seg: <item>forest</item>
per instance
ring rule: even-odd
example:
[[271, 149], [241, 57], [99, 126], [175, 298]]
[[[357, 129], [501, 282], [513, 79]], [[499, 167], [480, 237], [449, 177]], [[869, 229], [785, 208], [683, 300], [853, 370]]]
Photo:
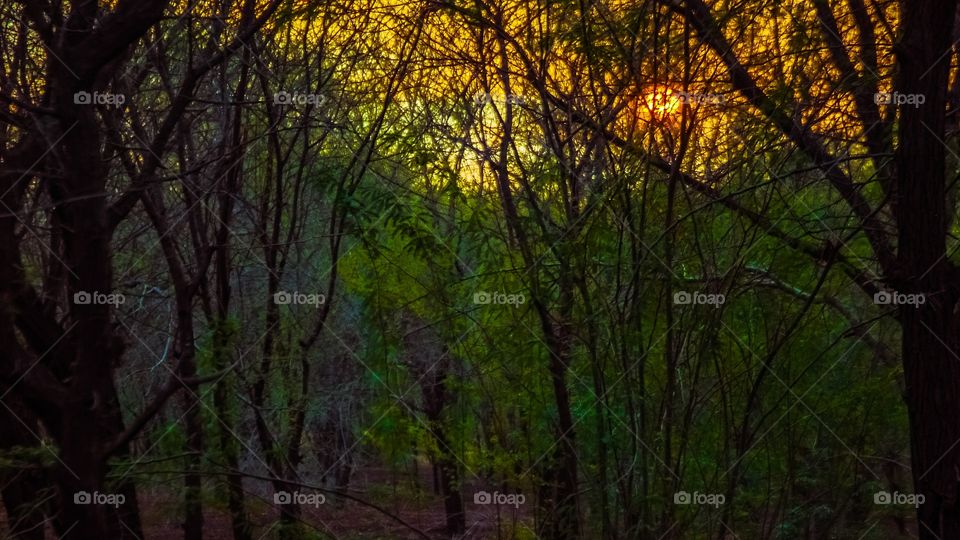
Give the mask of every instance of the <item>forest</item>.
[[960, 208], [960, 5], [949, 0], [0, 0], [0, 538], [103, 540], [623, 540], [960, 539]]

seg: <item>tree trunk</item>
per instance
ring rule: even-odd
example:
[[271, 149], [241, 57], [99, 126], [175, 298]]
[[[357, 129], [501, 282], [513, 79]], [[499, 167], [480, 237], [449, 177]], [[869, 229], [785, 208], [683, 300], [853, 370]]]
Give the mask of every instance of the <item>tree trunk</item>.
[[944, 141], [946, 93], [956, 1], [916, 0], [904, 3], [903, 40], [897, 51], [900, 69], [898, 93], [924, 95], [925, 104], [901, 106], [900, 145], [897, 152], [898, 168], [897, 204], [898, 242], [898, 272], [888, 281], [901, 293], [925, 295], [926, 301], [917, 307], [909, 305], [899, 307], [899, 317], [902, 329], [902, 351], [910, 429], [913, 474], [916, 492], [926, 499], [917, 509], [919, 536], [924, 539], [960, 538], [960, 512], [958, 508], [958, 478], [960, 474], [960, 350], [960, 318], [957, 314], [957, 303], [960, 298], [957, 269], [948, 261], [946, 248], [947, 220]]
[[[216, 385], [214, 392], [214, 407], [220, 417], [217, 433], [219, 448], [226, 466], [233, 471], [239, 471], [239, 460], [237, 442], [231, 432], [236, 424], [233, 403], [229, 398], [232, 385], [228, 375]], [[246, 514], [244, 494], [241, 475], [231, 475], [226, 477], [228, 503], [234, 540], [252, 540], [252, 529]], [[228, 328], [229, 322], [218, 318], [214, 334], [214, 349], [213, 354], [215, 369], [219, 371], [225, 369], [229, 363], [234, 331]]]
[[[547, 319], [542, 321], [550, 358], [549, 368], [558, 415], [557, 434], [558, 441], [554, 448], [553, 456], [546, 460], [548, 469], [545, 475], [545, 490], [541, 490], [541, 503], [547, 515], [547, 521], [543, 524], [539, 533], [540, 537], [550, 540], [563, 540], [579, 538], [578, 479], [575, 434], [569, 395], [566, 380], [567, 369], [570, 362], [570, 330], [567, 325], [565, 316], [561, 315], [562, 320], [556, 323]], [[562, 299], [561, 304], [568, 304]]]
[[[424, 408], [429, 424], [429, 429], [436, 443], [438, 455], [434, 460], [435, 484], [439, 484], [440, 492], [443, 497], [446, 519], [446, 535], [451, 538], [461, 538], [465, 532], [466, 524], [464, 508], [460, 486], [460, 479], [455, 458], [452, 453], [443, 425], [443, 413], [449, 402], [446, 390], [446, 382], [448, 366], [448, 361], [441, 361], [431, 368], [434, 372], [420, 377], [426, 380], [422, 390], [424, 398]], [[450, 352], [445, 349], [443, 353], [444, 357]]]
[[[45, 488], [49, 481], [45, 476], [45, 470], [38, 468], [25, 467], [0, 471], [0, 493], [6, 513], [9, 533], [12, 538], [27, 540], [43, 540], [45, 515], [50, 506], [47, 499], [52, 495], [52, 491]], [[18, 446], [25, 448], [36, 448], [40, 442], [29, 431], [37, 432], [39, 427], [35, 418], [13, 395], [5, 395], [3, 399], [4, 407], [0, 407], [0, 433], [5, 434], [0, 441], [0, 450], [6, 450]]]

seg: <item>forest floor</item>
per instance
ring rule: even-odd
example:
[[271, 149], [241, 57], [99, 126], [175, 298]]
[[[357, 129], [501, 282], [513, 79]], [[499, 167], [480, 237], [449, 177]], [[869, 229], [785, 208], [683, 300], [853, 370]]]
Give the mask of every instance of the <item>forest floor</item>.
[[[331, 538], [345, 540], [405, 540], [424, 539], [417, 531], [432, 539], [445, 539], [445, 515], [442, 497], [433, 493], [431, 472], [422, 466], [415, 480], [413, 474], [401, 475], [381, 468], [361, 468], [354, 474], [349, 494], [380, 508], [384, 511], [353, 501], [339, 501], [329, 498], [325, 504], [302, 507], [303, 530], [314, 532], [316, 538]], [[532, 508], [490, 505], [486, 506], [473, 504], [473, 488], [463, 490], [468, 532], [465, 539], [478, 540], [534, 539]], [[138, 498], [145, 540], [182, 540], [183, 534], [180, 512], [181, 496], [169, 485], [138, 488]], [[252, 483], [248, 481], [243, 485], [246, 489], [248, 516], [253, 527], [253, 539], [264, 540], [276, 538], [279, 512], [273, 504], [265, 482]], [[233, 540], [230, 516], [224, 503], [208, 499], [204, 507], [204, 540]], [[6, 530], [6, 515], [0, 506], [0, 530]], [[52, 529], [48, 527], [47, 539], [57, 539]], [[409, 527], [386, 514], [401, 518]]]

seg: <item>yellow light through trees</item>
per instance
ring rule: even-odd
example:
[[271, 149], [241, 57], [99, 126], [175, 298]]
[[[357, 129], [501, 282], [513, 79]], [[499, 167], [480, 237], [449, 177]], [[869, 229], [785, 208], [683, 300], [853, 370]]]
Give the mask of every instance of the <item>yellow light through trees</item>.
[[643, 117], [651, 121], [662, 122], [667, 120], [672, 116], [680, 113], [683, 102], [681, 98], [681, 93], [669, 87], [661, 86], [650, 86], [645, 88], [641, 97], [641, 105]]

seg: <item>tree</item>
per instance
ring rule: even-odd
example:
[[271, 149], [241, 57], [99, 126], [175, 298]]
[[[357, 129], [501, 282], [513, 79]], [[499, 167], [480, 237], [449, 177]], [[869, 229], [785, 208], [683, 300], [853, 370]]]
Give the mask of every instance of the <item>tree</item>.
[[[871, 203], [865, 195], [867, 188], [839, 168], [840, 157], [830, 150], [824, 138], [796, 120], [790, 111], [797, 106], [770, 98], [727, 39], [715, 13], [701, 0], [665, 4], [681, 15], [725, 66], [733, 88], [820, 169], [835, 192], [846, 202], [875, 255], [879, 280], [869, 280], [864, 274], [854, 275], [856, 284], [871, 297], [886, 286], [902, 294], [921, 294], [928, 300], [919, 306], [901, 305], [895, 315], [903, 331], [901, 349], [911, 430], [911, 455], [915, 489], [927, 499], [917, 510], [921, 538], [940, 538], [960, 535], [960, 516], [954, 472], [960, 455], [954, 447], [960, 433], [954, 410], [960, 375], [957, 369], [957, 327], [958, 275], [947, 246], [954, 209], [947, 197], [946, 161], [948, 149], [946, 134], [955, 2], [913, 2], [905, 4], [899, 23], [893, 96], [923, 96], [922, 104], [904, 103], [882, 115], [878, 103], [877, 47], [873, 29], [876, 23], [862, 2], [850, 2], [845, 16], [854, 19], [860, 33], [860, 68], [854, 64], [850, 48], [843, 43], [834, 8], [826, 2], [814, 2], [824, 40], [861, 123], [858, 134], [869, 149], [884, 196], [882, 201]], [[895, 139], [895, 161], [889, 161], [891, 139]], [[890, 222], [881, 221], [889, 214]]]

